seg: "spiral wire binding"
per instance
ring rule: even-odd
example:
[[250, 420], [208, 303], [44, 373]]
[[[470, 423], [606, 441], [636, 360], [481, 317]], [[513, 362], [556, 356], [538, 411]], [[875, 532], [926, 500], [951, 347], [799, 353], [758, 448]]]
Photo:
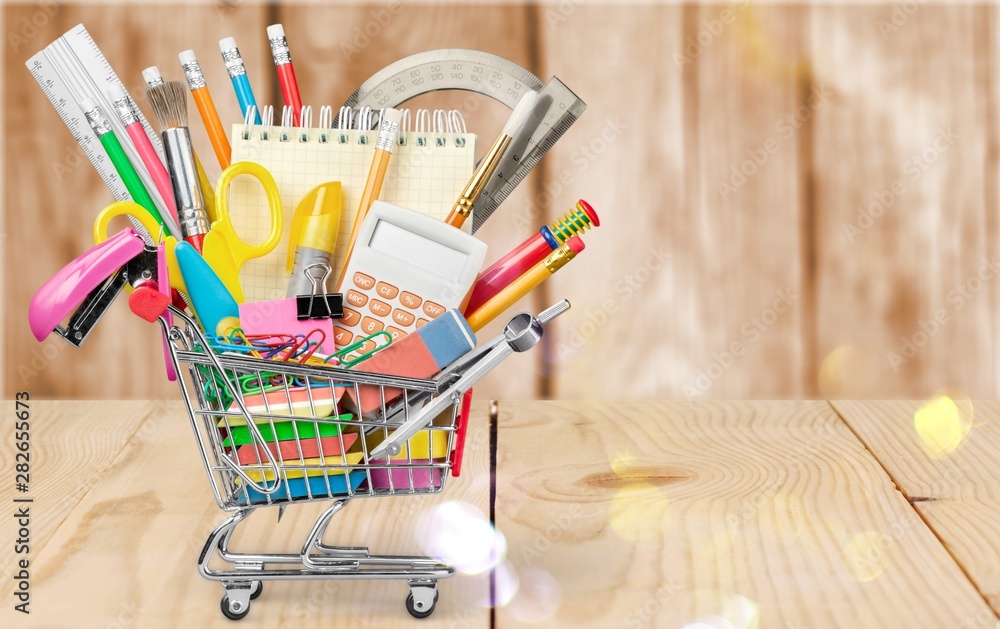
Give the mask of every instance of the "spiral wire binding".
[[401, 110], [401, 118], [399, 128], [399, 132], [397, 141], [400, 146], [406, 146], [406, 137], [410, 130], [411, 112], [408, 108]]
[[309, 140], [309, 131], [312, 127], [312, 106], [304, 106], [301, 110], [300, 114], [299, 137], [299, 143], [307, 143]]
[[415, 128], [417, 135], [417, 140], [418, 146], [424, 146], [426, 143], [426, 135], [427, 131], [426, 126], [430, 121], [431, 116], [429, 110], [422, 108], [417, 110]]
[[327, 130], [332, 129], [334, 122], [333, 118], [332, 107], [327, 105], [322, 107], [320, 111], [319, 126], [321, 130], [319, 142], [324, 144], [328, 142], [328, 135]]
[[[398, 140], [399, 146], [406, 146], [411, 130], [416, 134], [417, 146], [426, 146], [432, 137], [435, 145], [442, 147], [447, 145], [448, 136], [454, 136], [456, 148], [467, 146], [463, 135], [467, 134], [466, 121], [459, 110], [436, 109], [432, 112], [424, 107], [414, 113], [409, 109], [402, 109]], [[372, 140], [371, 133], [380, 129], [385, 113], [385, 109], [376, 110], [368, 106], [356, 110], [347, 106], [340, 107], [335, 118], [332, 107], [323, 105], [320, 109], [317, 141], [323, 144], [329, 143], [333, 135], [341, 145], [349, 141], [348, 130], [358, 130], [358, 144], [366, 145]], [[293, 128], [297, 131], [297, 142], [308, 143], [313, 139], [309, 132], [313, 129], [313, 108], [305, 105], [301, 110], [299, 126], [293, 126], [293, 112], [291, 107], [283, 105], [278, 135], [281, 142], [290, 142]], [[254, 125], [257, 112], [256, 106], [250, 106], [245, 114], [241, 133], [243, 140], [250, 140], [253, 126], [260, 127], [259, 140], [269, 141], [274, 119], [274, 107], [269, 105], [260, 110], [261, 125]], [[338, 134], [331, 134], [330, 130], [338, 130]]]
[[287, 142], [290, 136], [289, 131], [293, 126], [293, 109], [288, 106], [283, 106], [279, 136], [279, 141], [283, 142]]
[[368, 136], [372, 126], [371, 122], [373, 110], [370, 106], [364, 106], [358, 114], [356, 129], [360, 131], [358, 138], [358, 142], [363, 145], [368, 143]]

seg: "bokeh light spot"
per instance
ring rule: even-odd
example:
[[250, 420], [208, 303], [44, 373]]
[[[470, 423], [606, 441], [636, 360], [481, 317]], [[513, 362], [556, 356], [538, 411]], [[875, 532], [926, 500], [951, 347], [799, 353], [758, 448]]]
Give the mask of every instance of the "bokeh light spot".
[[944, 395], [939, 395], [926, 403], [914, 413], [914, 426], [922, 448], [928, 456], [938, 459], [944, 458], [953, 454], [967, 435], [971, 425], [971, 417], [969, 413], [963, 413], [953, 399]]
[[867, 582], [875, 580], [884, 573], [887, 563], [887, 556], [892, 544], [892, 539], [882, 533], [873, 531], [865, 531], [854, 536], [844, 547], [843, 554], [849, 572], [858, 582]]
[[634, 541], [638, 541], [647, 536], [654, 536], [657, 540], [661, 536], [665, 519], [670, 503], [659, 488], [649, 483], [635, 482], [618, 489], [615, 493], [610, 506], [609, 521], [613, 530], [623, 538]]

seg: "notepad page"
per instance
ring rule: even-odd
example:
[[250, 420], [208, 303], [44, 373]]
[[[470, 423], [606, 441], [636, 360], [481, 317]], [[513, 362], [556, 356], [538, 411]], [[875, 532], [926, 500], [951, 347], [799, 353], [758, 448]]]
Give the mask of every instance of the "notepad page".
[[[315, 186], [330, 181], [341, 181], [344, 199], [341, 222], [334, 259], [331, 289], [344, 263], [348, 241], [373, 156], [377, 132], [367, 132], [368, 143], [359, 142], [360, 131], [308, 130], [309, 141], [299, 141], [304, 130], [254, 126], [249, 128], [249, 139], [244, 139], [244, 124], [233, 126], [232, 161], [252, 161], [264, 167], [272, 174], [280, 191], [283, 208], [283, 235], [277, 248], [265, 257], [248, 261], [241, 271], [241, 281], [247, 302], [284, 298], [288, 283], [286, 269], [291, 221], [300, 200]], [[444, 220], [473, 173], [476, 135], [472, 134], [434, 134], [422, 146], [415, 132], [405, 134], [405, 145], [395, 145], [378, 199], [417, 211]], [[269, 232], [269, 213], [266, 196], [256, 180], [241, 175], [234, 180], [230, 192], [230, 213], [237, 233], [248, 243], [264, 242]], [[469, 232], [473, 221], [467, 220], [463, 228]], [[319, 141], [321, 132], [327, 134], [328, 142]]]

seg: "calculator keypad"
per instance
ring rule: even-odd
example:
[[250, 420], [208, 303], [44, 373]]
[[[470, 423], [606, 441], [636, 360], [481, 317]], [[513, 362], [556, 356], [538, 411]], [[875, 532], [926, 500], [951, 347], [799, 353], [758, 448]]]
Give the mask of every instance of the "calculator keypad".
[[447, 310], [442, 306], [433, 302], [428, 301], [424, 303], [423, 310], [424, 314], [431, 318], [435, 318], [439, 316]]
[[400, 298], [400, 302], [404, 307], [416, 310], [422, 302], [422, 299], [418, 296], [412, 293], [407, 292], [403, 292]]
[[374, 318], [365, 316], [362, 320], [360, 328], [366, 336], [383, 330], [385, 326], [382, 322]]
[[396, 297], [399, 292], [398, 288], [390, 284], [383, 282], [379, 282], [376, 286], [376, 292], [378, 296], [387, 299], [392, 299]]
[[368, 300], [368, 296], [356, 290], [348, 290], [345, 296], [345, 300], [352, 305], [359, 308], [365, 305]]
[[344, 307], [343, 310], [343, 316], [341, 319], [342, 323], [348, 326], [355, 326], [360, 320], [360, 313], [357, 311], [350, 308]]
[[377, 299], [372, 299], [369, 305], [369, 309], [371, 313], [379, 317], [384, 317], [390, 314], [392, 308], [389, 304]]
[[364, 273], [354, 272], [351, 285], [345, 287], [345, 302], [344, 315], [333, 329], [336, 346], [343, 347], [362, 340], [367, 336], [383, 330], [391, 334], [394, 341], [400, 339], [448, 310], [443, 306], [413, 293]]
[[413, 314], [397, 308], [392, 314], [392, 320], [400, 326], [407, 327], [414, 323], [415, 317]]
[[354, 280], [354, 285], [363, 290], [369, 290], [375, 285], [375, 281], [372, 277], [365, 274], [358, 272], [360, 273], [355, 273]]

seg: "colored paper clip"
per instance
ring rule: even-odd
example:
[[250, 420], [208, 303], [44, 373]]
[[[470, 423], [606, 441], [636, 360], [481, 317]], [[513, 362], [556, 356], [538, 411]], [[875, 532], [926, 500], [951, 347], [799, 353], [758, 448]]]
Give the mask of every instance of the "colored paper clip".
[[[339, 366], [345, 368], [349, 368], [369, 358], [376, 353], [389, 346], [392, 342], [392, 338], [391, 334], [383, 330], [367, 336], [343, 348], [337, 352], [328, 356], [323, 362], [328, 365], [330, 360], [336, 360]], [[369, 341], [375, 342], [375, 347], [366, 352], [360, 352], [356, 358], [348, 359], [345, 357], [354, 352], [359, 350]], [[387, 341], [380, 346], [375, 339], [378, 337], [384, 337]]]
[[[315, 353], [326, 338], [326, 334], [321, 329], [315, 329], [304, 335], [295, 335], [295, 340], [291, 347], [286, 350], [284, 355], [273, 359], [285, 362], [297, 361], [304, 364]], [[319, 340], [315, 342], [308, 341], [316, 332], [320, 336]]]

